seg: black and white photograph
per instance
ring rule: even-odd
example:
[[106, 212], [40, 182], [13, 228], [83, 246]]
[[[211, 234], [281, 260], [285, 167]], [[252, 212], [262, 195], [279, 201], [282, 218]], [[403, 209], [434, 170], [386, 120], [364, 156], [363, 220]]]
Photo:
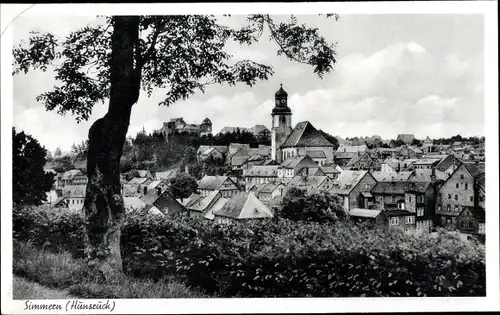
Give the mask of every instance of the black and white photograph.
[[2, 4], [1, 88], [2, 102], [2, 314], [210, 313], [423, 311], [500, 310], [498, 172], [498, 7], [495, 1], [413, 2], [170, 4]]

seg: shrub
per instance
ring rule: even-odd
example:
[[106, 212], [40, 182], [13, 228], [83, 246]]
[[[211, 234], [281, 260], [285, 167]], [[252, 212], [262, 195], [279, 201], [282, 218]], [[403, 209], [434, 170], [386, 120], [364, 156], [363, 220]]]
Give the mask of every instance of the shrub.
[[[226, 297], [271, 297], [386, 296], [485, 296], [485, 269], [484, 246], [474, 241], [462, 241], [456, 233], [440, 230], [435, 236], [405, 233], [401, 231], [384, 232], [375, 229], [367, 230], [361, 226], [342, 221], [326, 223], [294, 221], [280, 218], [251, 222], [236, 222], [230, 225], [218, 225], [210, 221], [183, 216], [173, 217], [148, 217], [132, 215], [127, 218], [122, 230], [122, 253], [124, 268], [130, 276], [154, 279], [173, 278], [210, 294]], [[16, 220], [32, 224], [33, 233], [16, 232], [16, 237], [36, 240], [35, 244], [44, 245], [39, 239], [46, 237], [47, 230], [54, 231], [75, 228], [79, 223], [67, 223], [67, 219], [81, 222], [77, 216], [47, 215], [56, 227], [46, 228], [46, 219], [36, 211], [24, 211], [22, 216], [31, 217]], [[52, 248], [71, 249], [69, 243], [78, 248], [82, 247], [80, 232], [60, 233]]]

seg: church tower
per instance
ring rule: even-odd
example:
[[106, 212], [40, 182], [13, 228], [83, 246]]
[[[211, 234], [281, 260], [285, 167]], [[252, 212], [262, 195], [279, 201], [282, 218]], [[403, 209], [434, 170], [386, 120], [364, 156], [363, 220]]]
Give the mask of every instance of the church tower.
[[272, 118], [272, 129], [271, 133], [272, 149], [272, 159], [278, 161], [276, 162], [281, 162], [280, 146], [286, 139], [292, 131], [291, 122], [292, 111], [287, 104], [287, 99], [288, 95], [286, 91], [282, 88], [282, 83], [279, 90], [275, 94], [275, 106], [273, 109], [271, 114]]

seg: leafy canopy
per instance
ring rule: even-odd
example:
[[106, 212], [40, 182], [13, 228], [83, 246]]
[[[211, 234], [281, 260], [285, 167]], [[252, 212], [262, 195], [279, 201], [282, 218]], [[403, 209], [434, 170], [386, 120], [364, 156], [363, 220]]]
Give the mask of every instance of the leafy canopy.
[[54, 174], [50, 173], [45, 173], [44, 168], [46, 161], [46, 150], [41, 146], [37, 140], [22, 131], [18, 133], [12, 127], [13, 151], [13, 200], [14, 204], [31, 205], [40, 205], [46, 200], [46, 196], [45, 192], [50, 190], [54, 180]]
[[[271, 40], [278, 45], [277, 55], [285, 55], [288, 59], [313, 66], [315, 73], [321, 77], [332, 70], [336, 60], [335, 44], [328, 43], [319, 33], [317, 28], [311, 28], [301, 23], [293, 16], [283, 22], [277, 22], [268, 15], [259, 14], [248, 16], [244, 27], [235, 29], [220, 24], [215, 16], [203, 15], [163, 16], [140, 16], [139, 39], [135, 46], [135, 70], [141, 79], [141, 87], [150, 97], [153, 90], [160, 88], [166, 90], [165, 99], [159, 104], [168, 106], [181, 99], [186, 99], [197, 91], [204, 92], [205, 86], [213, 84], [223, 84], [234, 85], [239, 82], [252, 86], [259, 80], [266, 80], [274, 73], [271, 66], [248, 60], [234, 62], [231, 55], [224, 51], [225, 45], [231, 41], [248, 45], [256, 44], [267, 28]], [[14, 49], [14, 74], [35, 69], [46, 71], [50, 65], [55, 72], [55, 79], [61, 83], [51, 90], [38, 96], [37, 101], [43, 102], [48, 110], [54, 110], [63, 115], [69, 112], [75, 116], [78, 122], [89, 119], [94, 105], [103, 102], [109, 97], [110, 89], [111, 38], [113, 31], [113, 17], [98, 17], [104, 22], [96, 25], [88, 25], [71, 33], [62, 40], [49, 33], [32, 32], [30, 39]], [[327, 17], [338, 19], [337, 15], [327, 14]]]

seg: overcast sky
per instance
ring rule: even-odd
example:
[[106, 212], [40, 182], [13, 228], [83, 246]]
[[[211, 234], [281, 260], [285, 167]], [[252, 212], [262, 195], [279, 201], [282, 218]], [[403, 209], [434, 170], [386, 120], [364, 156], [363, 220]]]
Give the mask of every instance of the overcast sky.
[[[161, 127], [163, 121], [182, 116], [186, 122], [199, 124], [206, 116], [212, 120], [214, 134], [225, 126], [251, 127], [256, 124], [270, 125], [275, 92], [281, 82], [289, 95], [288, 103], [293, 112], [292, 123], [308, 120], [317, 128], [344, 137], [379, 135], [385, 138], [395, 138], [398, 133], [414, 133], [417, 138], [450, 136], [458, 134], [465, 136], [484, 135], [483, 46], [483, 19], [481, 15], [341, 15], [339, 21], [311, 15], [298, 16], [299, 20], [318, 28], [329, 41], [337, 43], [338, 62], [333, 73], [320, 79], [312, 72], [313, 68], [276, 56], [277, 47], [264, 36], [259, 44], [248, 47], [229, 45], [226, 49], [238, 59], [248, 58], [274, 66], [275, 74], [270, 80], [261, 82], [253, 87], [242, 85], [232, 87], [210, 86], [204, 94], [199, 93], [185, 101], [180, 101], [170, 107], [158, 107], [166, 91], [158, 90], [148, 99], [144, 92], [133, 109], [129, 134], [134, 135], [143, 128], [150, 132]], [[78, 143], [86, 139], [89, 126], [106, 112], [106, 105], [96, 104], [90, 121], [77, 124], [75, 118], [70, 115], [64, 117], [52, 112], [47, 112], [42, 104], [36, 101], [35, 97], [58, 84], [52, 72], [31, 72], [30, 74], [14, 76], [14, 127], [31, 134], [50, 150], [60, 147], [63, 151], [69, 150], [72, 143]], [[15, 44], [29, 37], [29, 31], [48, 31], [63, 36], [93, 20], [79, 17], [42, 19], [20, 17], [14, 23]], [[231, 20], [224, 19], [224, 23], [240, 25], [244, 18], [232, 16]]]

